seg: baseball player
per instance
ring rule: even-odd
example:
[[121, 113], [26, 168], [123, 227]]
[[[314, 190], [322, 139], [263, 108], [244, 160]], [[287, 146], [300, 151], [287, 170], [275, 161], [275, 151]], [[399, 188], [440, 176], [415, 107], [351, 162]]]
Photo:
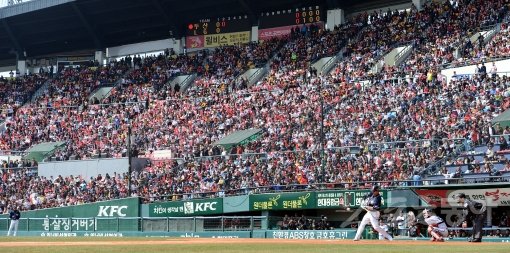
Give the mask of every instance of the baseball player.
[[423, 209], [423, 216], [425, 220], [425, 221], [428, 225], [428, 229], [427, 230], [428, 232], [431, 236], [431, 241], [444, 242], [444, 237], [447, 237], [449, 233], [446, 224], [443, 219], [433, 214], [431, 210], [427, 209]]
[[9, 217], [11, 221], [7, 236], [10, 236], [12, 231], [14, 237], [16, 235], [18, 228], [19, 218], [20, 220], [21, 215], [18, 209], [17, 208], [13, 208], [15, 209], [10, 211]]
[[373, 229], [377, 231], [381, 235], [382, 235], [381, 239], [387, 239], [392, 241], [393, 239], [388, 233], [379, 226], [380, 210], [382, 199], [381, 195], [379, 193], [379, 186], [376, 185], [372, 187], [371, 193], [366, 196], [361, 206], [361, 207], [367, 211], [362, 220], [358, 228], [354, 241], [359, 241], [362, 233], [368, 223], [372, 225]]

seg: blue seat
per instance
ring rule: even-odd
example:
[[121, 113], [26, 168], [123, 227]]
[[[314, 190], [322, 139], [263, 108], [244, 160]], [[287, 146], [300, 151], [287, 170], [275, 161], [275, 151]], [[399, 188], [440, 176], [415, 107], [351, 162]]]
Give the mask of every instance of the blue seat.
[[[489, 148], [485, 145], [481, 146], [478, 146], [474, 148], [475, 153], [481, 153], [485, 154], [488, 149]], [[498, 144], [494, 144], [493, 149], [494, 152], [496, 152], [500, 150], [500, 145]]]
[[461, 167], [462, 174], [463, 173], [468, 170], [468, 165], [449, 165], [444, 167], [447, 168], [449, 174], [454, 174], [459, 166], [460, 167]]
[[495, 163], [493, 164], [495, 169], [500, 170], [502, 170], [505, 166], [505, 164], [503, 163]]

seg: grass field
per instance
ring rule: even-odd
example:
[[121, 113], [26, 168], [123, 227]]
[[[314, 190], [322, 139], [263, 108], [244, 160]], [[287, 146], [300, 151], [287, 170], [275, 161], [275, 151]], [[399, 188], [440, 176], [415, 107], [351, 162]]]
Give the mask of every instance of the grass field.
[[0, 237], [0, 253], [10, 252], [31, 253], [45, 252], [58, 253], [70, 252], [77, 253], [99, 253], [103, 252], [114, 253], [156, 252], [209, 253], [232, 253], [236, 252], [243, 253], [267, 253], [271, 252], [280, 253], [321, 253], [344, 252], [362, 253], [373, 252], [382, 253], [389, 252], [437, 253], [459, 252], [468, 253], [509, 252], [509, 243], [491, 243], [471, 244], [464, 242], [454, 242], [434, 243], [426, 241], [395, 241], [391, 242], [369, 241], [353, 242], [349, 240], [333, 241], [289, 240], [254, 239], [225, 239], [149, 238], [48, 238], [21, 237], [14, 238]]

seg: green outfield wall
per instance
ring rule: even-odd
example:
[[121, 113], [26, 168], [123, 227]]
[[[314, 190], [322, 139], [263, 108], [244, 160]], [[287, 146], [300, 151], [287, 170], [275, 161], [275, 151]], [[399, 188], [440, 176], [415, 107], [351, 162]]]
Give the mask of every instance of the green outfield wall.
[[[140, 198], [130, 198], [79, 205], [22, 212], [22, 218], [19, 225], [19, 232], [72, 233], [81, 233], [91, 235], [90, 233], [122, 233], [132, 232], [155, 233], [161, 232], [172, 233], [190, 232], [199, 233], [237, 231], [244, 230], [253, 232], [258, 230], [265, 231], [263, 236], [261, 231], [250, 236], [256, 236], [273, 238], [282, 234], [266, 232], [269, 216], [284, 211], [315, 210], [315, 214], [332, 214], [340, 210], [339, 214], [349, 215], [357, 210], [363, 197], [370, 190], [325, 190], [320, 191], [282, 192], [263, 194], [257, 194], [219, 198], [193, 199], [145, 204], [141, 204]], [[449, 185], [412, 187], [381, 191], [384, 200], [383, 208], [413, 207], [417, 208], [434, 205], [448, 208], [452, 207], [449, 199], [458, 192], [463, 192], [471, 198], [483, 202], [489, 207], [510, 206], [510, 185], [503, 185], [491, 184], [484, 188], [477, 185], [467, 185], [463, 188]], [[0, 214], [0, 231], [7, 231], [9, 224], [8, 216]], [[247, 216], [239, 220], [232, 217], [240, 213], [268, 217], [254, 219]], [[340, 234], [334, 237], [346, 237]]]
[[[127, 219], [130, 217], [140, 217], [140, 198], [127, 198], [116, 200], [108, 201], [65, 207], [52, 208], [22, 212], [22, 218], [19, 223], [19, 230], [28, 231], [110, 231], [112, 230], [137, 231], [139, 226], [137, 219]], [[0, 225], [0, 229], [8, 229], [8, 215], [0, 215]], [[123, 219], [110, 219], [112, 218], [125, 218]]]

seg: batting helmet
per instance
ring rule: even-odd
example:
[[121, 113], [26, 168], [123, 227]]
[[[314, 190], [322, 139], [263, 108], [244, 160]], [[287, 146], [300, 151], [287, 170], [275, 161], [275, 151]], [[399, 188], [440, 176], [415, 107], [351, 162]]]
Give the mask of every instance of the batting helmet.
[[381, 188], [377, 185], [373, 185], [375, 186], [372, 186], [371, 192], [373, 193], [375, 191], [379, 191], [380, 189]]

